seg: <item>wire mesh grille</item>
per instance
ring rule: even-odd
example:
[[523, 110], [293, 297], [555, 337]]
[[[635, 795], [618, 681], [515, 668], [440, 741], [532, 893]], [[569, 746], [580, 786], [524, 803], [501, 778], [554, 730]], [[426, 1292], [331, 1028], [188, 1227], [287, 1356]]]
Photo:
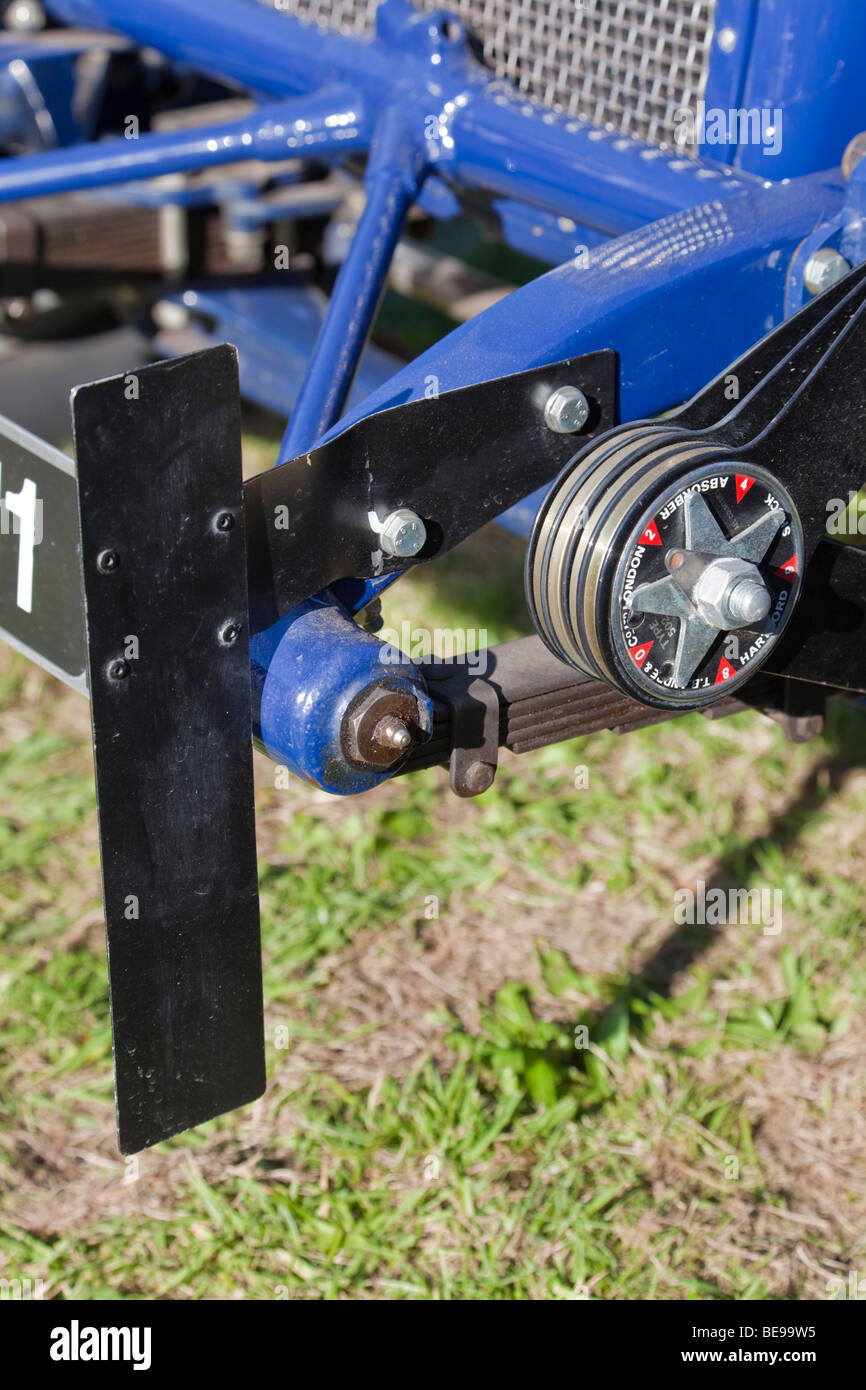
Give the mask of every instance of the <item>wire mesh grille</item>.
[[[707, 79], [717, 0], [415, 0], [423, 8], [444, 8], [457, 12], [482, 45], [486, 62], [495, 72], [544, 103], [602, 125], [658, 143], [673, 143], [673, 112], [680, 107], [692, 107], [703, 95]], [[279, 8], [307, 21], [356, 35], [372, 33], [377, 0], [280, 0]]]

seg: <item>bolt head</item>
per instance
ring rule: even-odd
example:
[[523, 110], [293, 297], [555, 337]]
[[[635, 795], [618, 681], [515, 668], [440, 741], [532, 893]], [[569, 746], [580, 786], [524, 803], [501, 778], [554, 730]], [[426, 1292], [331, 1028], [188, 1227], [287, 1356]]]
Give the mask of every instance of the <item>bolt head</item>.
[[38, 0], [13, 0], [12, 4], [8, 5], [3, 17], [7, 27], [13, 30], [24, 33], [35, 32], [45, 27], [46, 21], [45, 10]]
[[816, 251], [809, 257], [804, 272], [804, 284], [809, 293], [815, 296], [823, 292], [840, 281], [851, 269], [850, 263], [837, 251], [829, 247], [823, 247]]
[[574, 433], [582, 429], [589, 418], [590, 408], [586, 396], [577, 386], [566, 385], [555, 390], [548, 398], [544, 407], [544, 420], [548, 428], [555, 432], [565, 434]]
[[119, 554], [115, 551], [111, 550], [103, 550], [97, 557], [97, 567], [101, 573], [110, 573], [115, 571], [119, 568], [120, 562]]
[[108, 669], [108, 673], [111, 679], [120, 681], [127, 678], [130, 673], [130, 668], [128, 662], [124, 659], [117, 659], [110, 663]]
[[737, 32], [732, 28], [727, 26], [720, 29], [717, 39], [717, 44], [720, 50], [725, 53], [731, 53], [735, 48], [737, 41]]
[[480, 795], [491, 787], [495, 779], [496, 767], [492, 764], [476, 760], [466, 771], [462, 785], [461, 794], [465, 796], [473, 796]]
[[866, 154], [866, 132], [860, 132], [851, 139], [843, 155], [841, 163], [841, 169], [845, 179], [850, 180], [856, 168]]
[[223, 645], [232, 645], [237, 639], [240, 634], [241, 628], [240, 624], [234, 621], [225, 624], [220, 631], [219, 636], [220, 640]]
[[379, 721], [373, 732], [373, 741], [385, 747], [394, 749], [403, 754], [411, 745], [413, 740], [411, 732], [404, 720], [393, 716], [387, 716]]
[[230, 531], [234, 527], [235, 523], [234, 515], [231, 512], [225, 511], [218, 514], [214, 523], [216, 529], [222, 532]]
[[380, 532], [380, 542], [382, 550], [389, 555], [402, 558], [409, 558], [415, 556], [422, 550], [427, 538], [426, 528], [420, 517], [413, 510], [401, 508], [392, 512], [386, 517]]

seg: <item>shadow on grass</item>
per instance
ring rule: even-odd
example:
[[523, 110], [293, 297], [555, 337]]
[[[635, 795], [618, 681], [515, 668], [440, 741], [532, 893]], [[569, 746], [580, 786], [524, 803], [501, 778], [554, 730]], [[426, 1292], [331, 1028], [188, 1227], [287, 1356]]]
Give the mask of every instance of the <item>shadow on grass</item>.
[[[866, 710], [858, 704], [839, 698], [828, 703], [824, 740], [831, 745], [827, 754], [793, 793], [787, 806], [775, 815], [766, 832], [722, 858], [706, 885], [706, 891], [744, 886], [761, 867], [766, 852], [773, 850], [788, 855], [821, 812], [828, 798], [840, 790], [851, 769], [866, 765]], [[674, 930], [633, 977], [635, 985], [647, 987], [663, 996], [669, 996], [678, 978], [698, 962], [715, 937], [711, 928], [685, 925]]]

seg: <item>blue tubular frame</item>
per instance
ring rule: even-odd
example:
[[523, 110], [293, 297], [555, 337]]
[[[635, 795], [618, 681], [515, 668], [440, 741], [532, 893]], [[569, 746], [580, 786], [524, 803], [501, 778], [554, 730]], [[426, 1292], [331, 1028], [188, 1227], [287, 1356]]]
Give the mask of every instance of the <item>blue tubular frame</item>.
[[365, 150], [369, 147], [371, 127], [359, 95], [334, 88], [316, 95], [262, 106], [247, 116], [232, 122], [163, 134], [146, 134], [133, 139], [118, 139], [3, 160], [0, 164], [0, 203], [35, 196], [104, 187], [174, 173], [208, 168], [252, 158], [271, 161], [300, 156], [327, 158]]
[[463, 26], [444, 10], [420, 14], [405, 0], [388, 0], [377, 13], [377, 39], [367, 42], [326, 32], [243, 0], [208, 0], [205, 23], [200, 0], [149, 0], [137, 9], [124, 0], [53, 0], [51, 12], [67, 22], [112, 29], [202, 70], [274, 97], [313, 92], [335, 83], [362, 94], [371, 113], [394, 107], [423, 142], [431, 166], [457, 181], [528, 202], [612, 235], [702, 201], [710, 192], [716, 197], [760, 182], [753, 174], [737, 174], [711, 160], [677, 159], [638, 139], [620, 137], [522, 97], [474, 60], [466, 44]]
[[[323, 31], [244, 0], [176, 0], [47, 0], [53, 15], [72, 24], [109, 29], [275, 103], [230, 126], [81, 147], [5, 161], [0, 168], [0, 198], [86, 187], [226, 162], [248, 154], [274, 159], [305, 150], [328, 157], [368, 150], [365, 209], [333, 293], [280, 454], [281, 459], [310, 449], [324, 430], [335, 433], [362, 416], [423, 394], [432, 376], [443, 391], [606, 346], [620, 352], [622, 419], [650, 416], [684, 400], [802, 302], [802, 268], [809, 251], [830, 243], [863, 256], [861, 185], [845, 187], [840, 176], [811, 173], [832, 162], [862, 123], [858, 99], [866, 77], [866, 21], [860, 0], [827, 8], [824, 0], [718, 0], [717, 27], [735, 33], [731, 51], [714, 52], [706, 94], [707, 104], [791, 106], [793, 124], [782, 156], [768, 159], [762, 149], [712, 149], [713, 158], [688, 158], [550, 110], [518, 93], [474, 61], [461, 23], [445, 11], [419, 13], [405, 0], [387, 0], [378, 10], [376, 36], [368, 42]], [[340, 419], [395, 245], [412, 201], [448, 217], [460, 209], [451, 185], [479, 188], [521, 236], [534, 235], [569, 259], [447, 336]], [[339, 692], [358, 690], [378, 665], [374, 641], [349, 620], [389, 579], [347, 581], [301, 607], [255, 641], [257, 689], [262, 692], [260, 734], [270, 753], [320, 785], [344, 792], [361, 790], [387, 773], [337, 778], [325, 773], [336, 735], [332, 716]], [[537, 510], [538, 495], [513, 509], [504, 521], [525, 536]], [[299, 147], [281, 143], [275, 125], [292, 120], [311, 138]], [[800, 36], [796, 54], [778, 52], [785, 27]], [[833, 76], [840, 52], [847, 61], [843, 81]], [[301, 660], [313, 648], [321, 660]]]
[[366, 205], [333, 289], [329, 310], [281, 445], [280, 460], [289, 460], [307, 449], [340, 417], [376, 312], [393, 254], [410, 208], [420, 190], [428, 165], [421, 147], [396, 111], [388, 108], [381, 116], [370, 153], [365, 179]]

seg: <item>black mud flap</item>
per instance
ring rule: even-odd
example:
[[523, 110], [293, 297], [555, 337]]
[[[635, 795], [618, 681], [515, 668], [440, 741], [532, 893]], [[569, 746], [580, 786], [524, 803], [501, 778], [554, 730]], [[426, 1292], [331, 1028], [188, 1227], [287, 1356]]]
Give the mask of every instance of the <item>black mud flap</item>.
[[237, 357], [234, 348], [222, 346], [78, 388], [73, 394], [84, 600], [107, 934], [119, 1148], [129, 1154], [257, 1098], [265, 1087], [265, 1063], [252, 764], [248, 614]]

